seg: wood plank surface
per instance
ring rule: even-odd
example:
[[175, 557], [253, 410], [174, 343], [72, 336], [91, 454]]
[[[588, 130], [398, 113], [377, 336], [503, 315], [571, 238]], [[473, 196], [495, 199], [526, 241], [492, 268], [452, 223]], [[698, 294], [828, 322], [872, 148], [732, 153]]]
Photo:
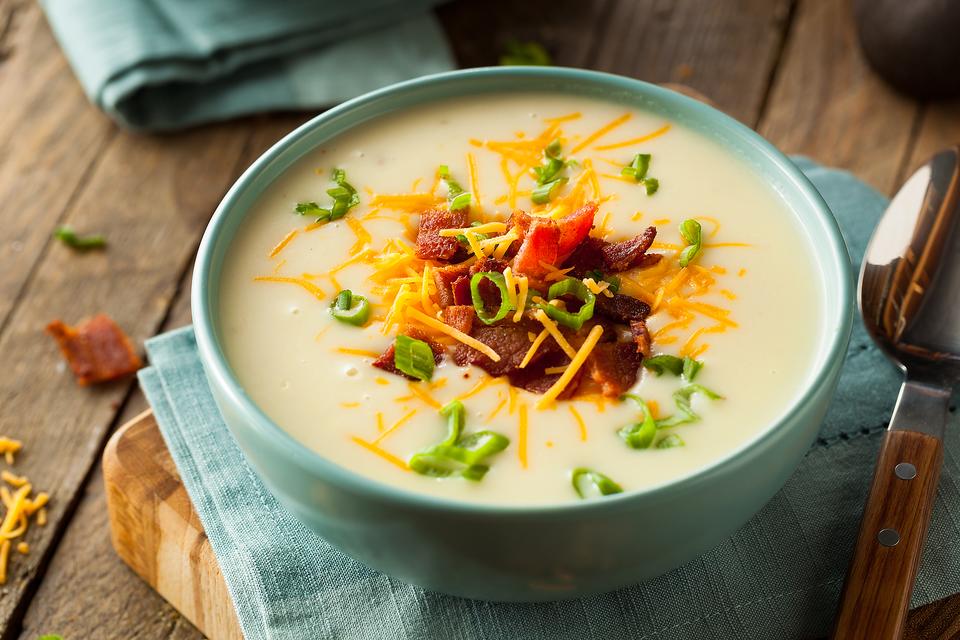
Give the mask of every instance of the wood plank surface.
[[831, 0], [802, 0], [798, 6], [766, 110], [760, 119], [759, 132], [787, 153], [807, 155], [823, 163], [849, 170], [884, 193], [889, 193], [896, 187], [903, 159], [909, 150], [912, 130], [920, 112], [916, 103], [890, 89], [867, 66], [856, 41], [851, 2]]
[[[252, 118], [161, 138], [120, 132], [84, 98], [35, 3], [25, 0], [0, 0], [0, 221], [6, 230], [0, 244], [0, 360], [8, 368], [0, 381], [0, 433], [25, 439], [27, 450], [16, 467], [53, 494], [50, 525], [30, 531], [31, 555], [13, 559], [12, 579], [0, 593], [0, 640], [56, 632], [67, 638], [199, 638], [200, 634], [121, 563], [107, 543], [105, 497], [96, 460], [111, 428], [144, 406], [129, 381], [97, 389], [76, 389], [41, 327], [57, 315], [70, 322], [98, 310], [112, 313], [137, 341], [188, 319], [184, 296], [171, 312], [172, 301], [212, 208], [240, 169], [302, 116]], [[888, 90], [866, 68], [854, 41], [848, 3], [829, 0], [736, 0], [720, 2], [649, 0], [528, 0], [492, 0], [486, 3], [451, 2], [439, 10], [462, 66], [497, 64], [497, 54], [510, 38], [544, 42], [558, 64], [597, 68], [654, 81], [681, 81], [714, 98], [718, 107], [754, 126], [786, 150], [850, 169], [888, 193], [908, 168], [917, 164], [947, 137], [960, 138], [958, 105], [919, 105]], [[960, 597], [919, 609], [908, 620], [907, 637], [913, 640], [960, 638]], [[61, 222], [109, 235], [111, 247], [103, 253], [79, 256], [49, 241], [50, 230]]]

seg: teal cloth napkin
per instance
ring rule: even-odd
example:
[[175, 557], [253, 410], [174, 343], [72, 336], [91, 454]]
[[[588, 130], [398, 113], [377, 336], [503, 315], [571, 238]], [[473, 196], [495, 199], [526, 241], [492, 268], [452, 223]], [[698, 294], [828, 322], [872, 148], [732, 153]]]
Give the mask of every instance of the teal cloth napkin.
[[169, 130], [266, 110], [308, 109], [327, 106], [391, 83], [453, 68], [453, 60], [444, 33], [429, 9], [443, 0], [40, 0], [52, 27], [89, 99], [126, 128], [145, 130]]
[[[861, 324], [856, 326], [838, 392], [818, 439], [786, 486], [742, 529], [708, 553], [657, 579], [599, 596], [555, 603], [509, 604], [465, 600], [424, 591], [371, 570], [334, 549], [284, 510], [256, 477], [224, 425], [208, 389], [189, 326], [150, 340], [147, 345], [152, 366], [140, 372], [141, 383], [215, 552], [247, 639], [353, 638], [366, 640], [409, 639], [664, 640], [806, 638], [827, 634], [854, 541], [880, 440], [897, 394], [900, 376], [871, 344]], [[950, 416], [943, 471], [913, 604], [924, 604], [960, 591], [960, 444], [955, 408]], [[840, 222], [854, 262], [859, 263], [867, 239], [887, 201], [848, 173], [822, 168], [801, 157], [796, 162], [820, 190]]]

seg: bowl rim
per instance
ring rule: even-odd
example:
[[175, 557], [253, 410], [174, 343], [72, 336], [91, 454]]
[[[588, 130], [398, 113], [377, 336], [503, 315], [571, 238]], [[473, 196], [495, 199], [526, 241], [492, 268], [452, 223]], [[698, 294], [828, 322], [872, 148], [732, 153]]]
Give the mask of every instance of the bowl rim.
[[[851, 261], [837, 222], [820, 193], [792, 161], [758, 133], [718, 109], [670, 89], [636, 79], [598, 71], [560, 67], [484, 67], [443, 72], [401, 82], [358, 96], [315, 116], [280, 139], [246, 169], [227, 192], [211, 218], [200, 242], [192, 284], [191, 305], [195, 337], [200, 359], [211, 386], [219, 387], [222, 397], [257, 436], [269, 440], [298, 465], [317, 477], [360, 494], [370, 494], [388, 503], [424, 509], [478, 515], [544, 515], [562, 512], [594, 512], [620, 508], [625, 503], [657, 497], [699, 485], [725, 466], [768, 443], [786, 429], [799, 409], [809, 403], [831, 376], [835, 364], [843, 360], [853, 321], [853, 282]], [[840, 305], [825, 305], [824, 339], [827, 343], [823, 362], [780, 415], [761, 432], [728, 453], [674, 480], [605, 497], [601, 500], [586, 500], [540, 504], [504, 504], [472, 502], [399, 488], [343, 467], [300, 443], [266, 415], [246, 393], [232, 373], [215, 335], [208, 284], [216, 244], [240, 197], [254, 177], [315, 127], [350, 111], [392, 95], [413, 92], [433, 85], [492, 77], [544, 78], [558, 81], [591, 82], [653, 98], [662, 103], [681, 106], [695, 120], [716, 122], [752, 151], [803, 196], [790, 202], [791, 209], [808, 211], [819, 224], [815, 235], [823, 234], [831, 260], [824, 276], [839, 276]]]

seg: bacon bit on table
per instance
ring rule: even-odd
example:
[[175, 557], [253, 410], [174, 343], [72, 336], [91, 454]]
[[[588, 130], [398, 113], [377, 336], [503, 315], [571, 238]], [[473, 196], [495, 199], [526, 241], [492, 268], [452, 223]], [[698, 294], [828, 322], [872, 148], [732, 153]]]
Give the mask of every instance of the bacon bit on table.
[[106, 314], [99, 314], [72, 328], [58, 319], [47, 325], [46, 332], [55, 339], [80, 385], [85, 386], [114, 380], [135, 372], [142, 366], [142, 361], [136, 353], [130, 340], [118, 325]]

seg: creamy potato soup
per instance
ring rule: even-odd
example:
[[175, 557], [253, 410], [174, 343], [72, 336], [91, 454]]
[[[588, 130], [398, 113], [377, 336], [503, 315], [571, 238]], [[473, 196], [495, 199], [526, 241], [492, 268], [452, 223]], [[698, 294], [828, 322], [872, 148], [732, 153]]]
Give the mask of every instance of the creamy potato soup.
[[686, 475], [742, 446], [780, 416], [809, 376], [821, 328], [815, 269], [806, 238], [780, 198], [750, 168], [708, 139], [669, 120], [615, 103], [558, 94], [506, 94], [459, 99], [411, 109], [372, 121], [325, 144], [285, 173], [260, 198], [237, 233], [224, 267], [220, 300], [221, 333], [227, 357], [245, 391], [275, 422], [306, 446], [347, 469], [402, 489], [483, 503], [540, 504], [589, 499], [659, 485]]

